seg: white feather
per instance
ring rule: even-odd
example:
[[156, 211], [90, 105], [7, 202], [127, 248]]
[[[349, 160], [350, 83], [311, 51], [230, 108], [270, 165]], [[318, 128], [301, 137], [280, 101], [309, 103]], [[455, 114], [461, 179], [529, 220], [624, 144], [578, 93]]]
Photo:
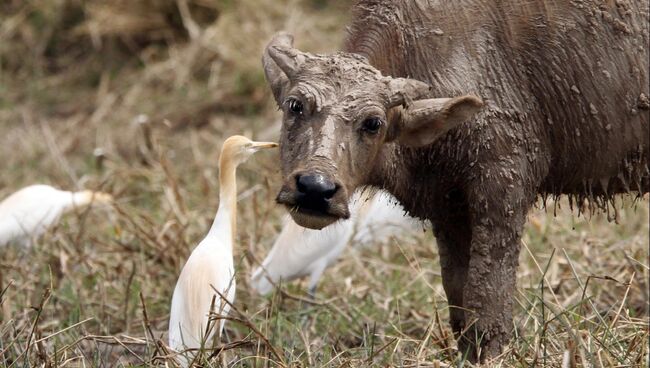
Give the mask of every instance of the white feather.
[[357, 217], [356, 222], [355, 233], [351, 243], [362, 245], [385, 242], [392, 238], [414, 233], [421, 232], [423, 228], [423, 222], [406, 215], [405, 211], [394, 196], [384, 191], [377, 191], [367, 202], [358, 204], [360, 213]]
[[362, 190], [355, 192], [350, 202], [351, 216], [349, 220], [337, 222], [321, 230], [306, 229], [296, 224], [291, 218], [287, 218], [282, 231], [276, 240], [271, 250], [260, 266], [253, 271], [251, 278], [251, 286], [262, 295], [269, 293], [279, 281], [287, 281], [306, 276], [310, 276], [308, 288], [313, 291], [325, 269], [335, 263], [345, 248], [351, 243], [362, 245], [385, 241], [391, 237], [410, 232], [414, 232], [422, 228], [419, 221], [407, 216], [395, 198], [386, 192]]
[[75, 209], [89, 205], [93, 201], [106, 203], [113, 199], [110, 195], [102, 193], [86, 191], [76, 192], [62, 191], [47, 185], [32, 185], [19, 190], [0, 202], [0, 246], [13, 242], [29, 245], [31, 239], [40, 235], [53, 225], [58, 222], [62, 215]]
[[215, 332], [221, 332], [224, 326], [225, 319], [213, 324], [208, 332], [208, 321], [211, 306], [215, 306], [213, 312], [220, 315], [227, 315], [231, 307], [213, 290], [215, 289], [222, 293], [231, 304], [235, 300], [235, 289], [234, 268], [230, 234], [231, 230], [229, 221], [223, 221], [229, 218], [228, 212], [221, 209], [210, 232], [193, 251], [182, 270], [175, 288], [172, 299], [169, 329], [169, 345], [179, 351], [187, 348], [194, 349], [202, 347], [209, 347]]

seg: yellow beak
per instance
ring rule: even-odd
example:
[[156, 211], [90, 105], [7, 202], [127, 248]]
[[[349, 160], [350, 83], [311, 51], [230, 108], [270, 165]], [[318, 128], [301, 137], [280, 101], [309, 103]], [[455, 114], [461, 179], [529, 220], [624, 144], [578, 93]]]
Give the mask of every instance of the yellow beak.
[[252, 145], [253, 148], [258, 149], [265, 149], [278, 147], [278, 144], [273, 142], [253, 142]]

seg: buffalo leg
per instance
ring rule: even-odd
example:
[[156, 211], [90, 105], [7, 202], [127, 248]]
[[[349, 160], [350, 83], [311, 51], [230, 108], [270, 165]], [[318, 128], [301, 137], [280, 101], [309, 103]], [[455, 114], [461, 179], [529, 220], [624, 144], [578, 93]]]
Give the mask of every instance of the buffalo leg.
[[463, 295], [463, 305], [465, 309], [465, 331], [459, 341], [460, 352], [468, 352], [470, 360], [483, 360], [500, 354], [503, 347], [509, 342], [512, 332], [512, 306], [516, 281], [521, 236], [527, 212], [533, 200], [526, 195], [527, 191], [520, 187], [513, 186], [506, 192], [488, 192], [489, 184], [477, 188], [483, 192], [475, 193], [469, 198], [470, 207], [471, 241], [467, 278]]
[[[467, 221], [466, 214], [461, 216], [441, 216], [443, 219], [437, 219], [433, 222], [435, 230], [436, 239], [439, 251], [443, 285], [448, 301], [450, 317], [450, 323], [454, 334], [458, 337], [465, 326], [465, 315], [463, 311], [463, 294], [467, 277], [467, 273], [469, 265], [469, 254], [471, 241], [471, 237]], [[438, 216], [445, 213], [442, 211], [438, 211]]]

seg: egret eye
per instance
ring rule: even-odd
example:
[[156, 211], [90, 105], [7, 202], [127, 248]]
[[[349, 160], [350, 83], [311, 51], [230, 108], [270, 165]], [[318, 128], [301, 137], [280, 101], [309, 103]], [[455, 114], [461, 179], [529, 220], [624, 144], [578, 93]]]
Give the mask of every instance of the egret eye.
[[367, 132], [373, 134], [378, 132], [382, 124], [382, 120], [380, 118], [376, 117], [371, 117], [363, 121], [362, 125], [362, 129]]
[[303, 106], [302, 102], [296, 99], [289, 99], [287, 103], [289, 111], [293, 114], [298, 115], [302, 115], [303, 111]]

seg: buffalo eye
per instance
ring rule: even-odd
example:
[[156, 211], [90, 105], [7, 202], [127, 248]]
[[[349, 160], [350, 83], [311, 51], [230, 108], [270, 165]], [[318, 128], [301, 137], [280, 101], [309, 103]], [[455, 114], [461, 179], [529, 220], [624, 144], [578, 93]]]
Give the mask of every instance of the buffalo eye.
[[376, 117], [371, 117], [363, 121], [362, 125], [362, 129], [367, 132], [369, 133], [373, 133], [373, 134], [378, 132], [382, 124], [382, 122], [380, 118]]
[[297, 115], [302, 115], [304, 109], [303, 106], [302, 102], [296, 99], [288, 99], [287, 104], [288, 108], [291, 113]]

